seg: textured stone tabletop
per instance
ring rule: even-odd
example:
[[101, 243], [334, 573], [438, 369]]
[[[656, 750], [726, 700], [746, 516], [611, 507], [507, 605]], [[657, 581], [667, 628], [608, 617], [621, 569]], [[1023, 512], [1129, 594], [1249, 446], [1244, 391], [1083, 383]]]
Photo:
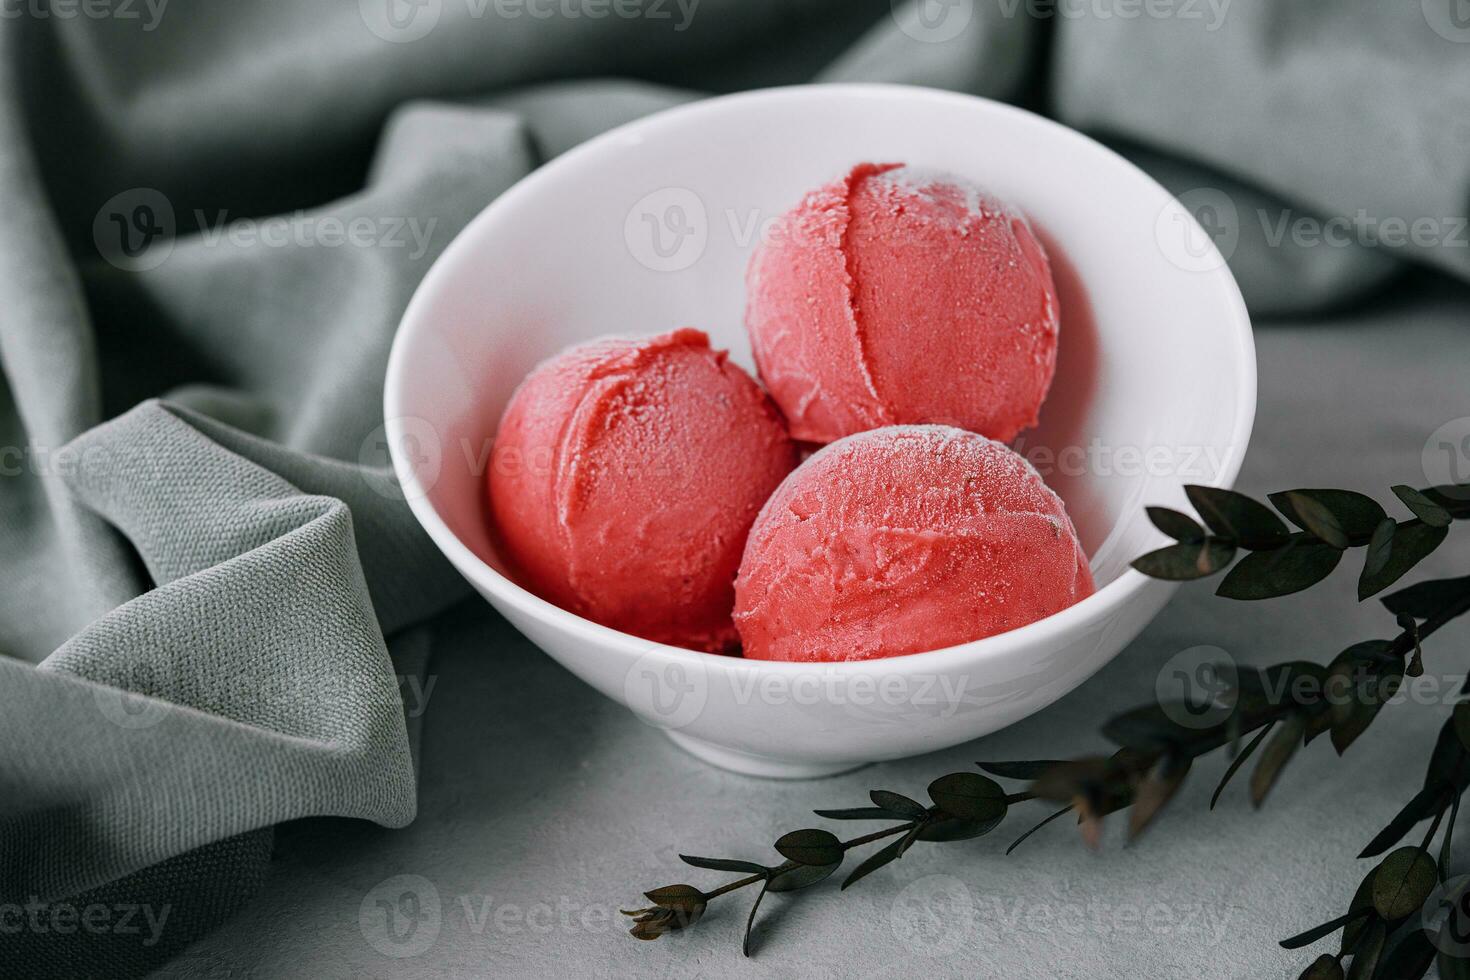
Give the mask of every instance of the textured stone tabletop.
[[[423, 727], [419, 816], [409, 829], [394, 832], [361, 822], [314, 820], [282, 828], [265, 892], [243, 913], [170, 964], [160, 976], [345, 977], [841, 976], [956, 975], [987, 977], [1294, 977], [1314, 954], [1279, 950], [1277, 940], [1341, 913], [1365, 868], [1353, 856], [1415, 790], [1444, 707], [1396, 704], [1341, 761], [1324, 738], [1300, 752], [1262, 812], [1253, 814], [1239, 785], [1210, 814], [1206, 804], [1225, 760], [1206, 758], [1148, 837], [1125, 849], [1114, 818], [1101, 853], [1089, 853], [1061, 820], [1006, 858], [1004, 847], [1043, 810], [1038, 803], [1016, 808], [998, 833], [970, 843], [922, 846], [840, 896], [835, 882], [765, 901], [754, 960], [741, 961], [738, 947], [750, 893], [719, 900], [694, 932], [643, 944], [629, 939], [616, 909], [636, 905], [643, 889], [680, 881], [711, 888], [725, 877], [680, 865], [680, 851], [764, 860], [781, 831], [819, 824], [811, 808], [860, 805], [872, 786], [920, 795], [931, 778], [982, 759], [1041, 758], [1105, 750], [1095, 730], [1109, 715], [1150, 698], [1159, 666], [1176, 652], [1201, 644], [1220, 646], [1241, 664], [1328, 658], [1350, 642], [1393, 633], [1393, 623], [1376, 604], [1354, 604], [1349, 560], [1326, 588], [1247, 607], [1212, 597], [1209, 585], [1188, 586], [1136, 642], [1081, 688], [1045, 712], [987, 738], [946, 751], [813, 782], [757, 781], [708, 768], [559, 668], [478, 601], [462, 606], [439, 630]], [[1344, 486], [1387, 498], [1390, 484], [1422, 482], [1421, 447], [1435, 427], [1470, 413], [1470, 290], [1410, 277], [1378, 305], [1324, 322], [1258, 325], [1261, 407], [1240, 488], [1256, 494], [1299, 486]], [[1426, 682], [1459, 673], [1470, 629], [1461, 624], [1434, 638]], [[407, 889], [419, 899], [416, 931], [385, 940], [378, 899], [400, 900]], [[1448, 573], [1468, 556], [1462, 540], [1429, 559], [1419, 574]], [[1351, 789], [1348, 772], [1372, 773], [1369, 793]]]

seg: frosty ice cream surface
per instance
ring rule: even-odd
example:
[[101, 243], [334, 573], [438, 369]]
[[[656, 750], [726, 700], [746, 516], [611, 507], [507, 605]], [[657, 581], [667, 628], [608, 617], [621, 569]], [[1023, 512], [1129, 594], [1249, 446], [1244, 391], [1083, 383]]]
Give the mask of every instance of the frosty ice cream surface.
[[[1094, 591], [1088, 564], [1062, 502], [1020, 456], [1002, 444], [1035, 423], [1055, 370], [1060, 313], [1047, 257], [1023, 217], [965, 180], [890, 164], [862, 164], [809, 194], [781, 219], [748, 266], [746, 323], [764, 390], [694, 328], [645, 338], [607, 337], [572, 347], [538, 366], [514, 393], [499, 425], [487, 488], [497, 536], [517, 578], [545, 599], [598, 623], [662, 643], [762, 659], [829, 661], [868, 659], [937, 649], [1017, 628], [1065, 608]], [[829, 444], [797, 467], [796, 440]]]

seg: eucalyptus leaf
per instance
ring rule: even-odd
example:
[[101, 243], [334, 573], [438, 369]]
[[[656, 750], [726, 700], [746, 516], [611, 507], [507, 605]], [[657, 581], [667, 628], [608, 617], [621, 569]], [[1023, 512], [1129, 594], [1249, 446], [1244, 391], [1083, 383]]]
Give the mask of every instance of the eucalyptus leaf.
[[1234, 681], [1232, 697], [1235, 704], [1236, 714], [1245, 717], [1256, 716], [1274, 706], [1272, 691], [1267, 689], [1264, 671], [1257, 668], [1238, 666], [1234, 672]]
[[1206, 536], [1206, 531], [1199, 523], [1184, 513], [1164, 507], [1151, 506], [1146, 508], [1146, 513], [1156, 528], [1176, 541], [1196, 543], [1203, 541]]
[[1297, 519], [1304, 530], [1340, 551], [1351, 546], [1351, 539], [1334, 513], [1325, 505], [1313, 497], [1301, 494], [1288, 493], [1286, 496]]
[[766, 893], [771, 888], [768, 880], [763, 886], [751, 908], [747, 921], [742, 946], [742, 954], [748, 958], [751, 954], [751, 941], [754, 924], [757, 912]]
[[916, 801], [901, 794], [884, 790], [872, 790], [869, 795], [873, 803], [879, 807], [900, 814], [906, 819], [920, 819], [928, 815], [928, 808]]
[[729, 859], [710, 858], [685, 855], [680, 854], [680, 860], [692, 866], [709, 870], [754, 874], [769, 872], [768, 867], [752, 862]]
[[1031, 792], [1039, 798], [1065, 803], [1071, 802], [1079, 797], [1091, 795], [1109, 773], [1108, 760], [1097, 757], [1086, 757], [1060, 763], [1049, 768], [1038, 776], [1031, 786]]
[[1385, 702], [1398, 691], [1404, 672], [1403, 658], [1392, 654], [1393, 643], [1383, 640], [1371, 640], [1354, 644], [1340, 653], [1329, 666], [1323, 690], [1328, 699], [1333, 746], [1340, 755], [1362, 734], [1376, 717]]
[[1327, 704], [1319, 700], [1311, 711], [1307, 711], [1307, 722], [1302, 745], [1308, 745], [1320, 735], [1330, 730], [1334, 720]]
[[900, 846], [899, 853], [900, 857], [918, 840], [921, 832], [928, 821], [915, 823], [910, 829], [900, 840]]
[[1269, 734], [1275, 723], [1271, 722], [1264, 726], [1255, 736], [1232, 760], [1217, 786], [1211, 798], [1209, 808], [1213, 810], [1225, 788], [1236, 773], [1251, 756]]
[[1211, 538], [1204, 542], [1187, 542], [1171, 545], [1143, 555], [1132, 562], [1131, 567], [1148, 577], [1170, 581], [1187, 581], [1202, 578], [1216, 573], [1228, 566], [1236, 552], [1235, 545], [1217, 538]]
[[1029, 837], [1051, 822], [1070, 812], [1075, 808], [1071, 804], [1053, 812], [1021, 835], [1008, 847], [1005, 853], [1008, 855]]
[[818, 810], [812, 811], [817, 815], [828, 819], [841, 820], [873, 820], [877, 819], [900, 820], [911, 819], [908, 815], [885, 807], [859, 807], [853, 808]]
[[956, 772], [938, 778], [929, 785], [928, 792], [935, 805], [946, 815], [964, 820], [982, 821], [1004, 816], [1007, 809], [1006, 794], [1003, 788], [993, 780], [975, 773], [967, 772]]
[[1441, 843], [1441, 848], [1438, 860], [1440, 878], [1442, 883], [1446, 878], [1453, 849], [1452, 845], [1454, 829], [1458, 821], [1461, 797], [1456, 794], [1451, 805], [1451, 811]]
[[1452, 521], [1451, 513], [1426, 495], [1411, 487], [1404, 485], [1397, 485], [1391, 488], [1395, 494], [1417, 518], [1427, 525], [1438, 527], [1447, 527]]
[[1296, 714], [1284, 720], [1276, 731], [1266, 743], [1262, 751], [1260, 760], [1253, 771], [1250, 786], [1252, 804], [1259, 807], [1278, 779], [1285, 766], [1301, 743], [1305, 727], [1304, 719]]
[[1129, 816], [1129, 838], [1136, 838], [1149, 826], [1181, 786], [1190, 768], [1190, 760], [1184, 759], [1173, 763], [1166, 762], [1157, 767], [1146, 776], [1135, 789], [1134, 800]]
[[1268, 495], [1271, 502], [1290, 521], [1302, 530], [1311, 531], [1310, 525], [1296, 507], [1301, 500], [1309, 500], [1331, 515], [1337, 526], [1355, 543], [1367, 542], [1378, 524], [1387, 518], [1386, 510], [1375, 500], [1361, 493], [1338, 489], [1296, 489]]
[[788, 892], [811, 886], [831, 876], [841, 864], [840, 862], [822, 866], [801, 865], [776, 873], [769, 878], [766, 887], [773, 892]]
[[904, 850], [904, 837], [893, 841], [883, 848], [869, 856], [851, 873], [840, 887], [844, 890], [874, 871], [899, 858]]
[[1376, 699], [1371, 701], [1353, 700], [1342, 706], [1334, 705], [1332, 710], [1331, 741], [1337, 753], [1341, 755], [1362, 735], [1376, 718], [1383, 706], [1383, 700]]
[[1462, 702], [1456, 704], [1452, 713], [1452, 726], [1460, 744], [1466, 752], [1470, 752], [1470, 702]]
[[977, 762], [977, 766], [987, 773], [1003, 778], [1023, 780], [1034, 780], [1049, 768], [1062, 764], [1062, 760], [1039, 760], [1037, 761], [988, 762]]
[[1331, 955], [1324, 954], [1319, 957], [1299, 976], [1299, 980], [1343, 980], [1344, 974], [1339, 961]]
[[1426, 934], [1417, 924], [1406, 924], [1391, 935], [1378, 965], [1378, 977], [1384, 980], [1420, 980], [1434, 963], [1437, 951]]
[[1250, 550], [1267, 549], [1282, 546], [1290, 533], [1277, 515], [1264, 505], [1246, 495], [1230, 490], [1192, 485], [1185, 488], [1190, 501], [1212, 531]]
[[1457, 519], [1470, 517], [1470, 484], [1450, 484], [1428, 488], [1421, 491], [1426, 497], [1446, 510]]
[[1094, 850], [1098, 850], [1101, 844], [1102, 822], [1098, 815], [1085, 807], [1079, 806], [1078, 810], [1079, 816], [1078, 826], [1080, 835], [1085, 845]]
[[1418, 677], [1423, 675], [1422, 648], [1422, 635], [1417, 620], [1410, 615], [1401, 613], [1396, 616], [1396, 623], [1410, 639], [1412, 643], [1412, 656], [1405, 669], [1405, 674], [1410, 677]]
[[1397, 528], [1397, 522], [1386, 517], [1375, 529], [1370, 539], [1365, 557], [1362, 578], [1378, 576], [1386, 565], [1392, 553], [1393, 538]]
[[1307, 697], [1321, 691], [1327, 674], [1327, 668], [1315, 662], [1303, 660], [1294, 660], [1271, 665], [1263, 671], [1264, 682], [1268, 690], [1268, 703], [1275, 706], [1297, 705], [1304, 703]]
[[1376, 916], [1373, 906], [1373, 881], [1377, 869], [1373, 869], [1366, 874], [1356, 890], [1349, 906], [1349, 914], [1351, 921], [1344, 927], [1340, 945], [1340, 954], [1346, 954], [1355, 946], [1368, 925]]
[[817, 829], [804, 829], [789, 832], [775, 842], [775, 849], [788, 860], [805, 866], [823, 866], [840, 864], [844, 853], [841, 841], [829, 831]]
[[[1386, 558], [1374, 573], [1370, 574], [1368, 563], [1359, 581], [1358, 596], [1361, 601], [1390, 586], [1436, 549], [1447, 537], [1448, 531], [1447, 527], [1434, 527], [1418, 521], [1411, 521], [1397, 525], [1393, 532]], [[1370, 545], [1370, 559], [1374, 551]]]
[[943, 818], [927, 820], [921, 825], [916, 839], [928, 842], [948, 842], [972, 839], [985, 835], [995, 829], [1005, 817], [1005, 813], [1001, 812], [990, 818], [978, 819]]
[[1183, 727], [1174, 719], [1179, 716], [1182, 703], [1165, 705], [1159, 704], [1145, 705], [1110, 718], [1102, 727], [1102, 734], [1116, 745], [1139, 748], [1160, 747], [1174, 745], [1193, 733]]
[[706, 902], [704, 894], [692, 886], [685, 884], [677, 884], [659, 888], [645, 893], [645, 897], [659, 907], [684, 912], [690, 912], [697, 908], [702, 908]]
[[1104, 769], [1102, 778], [1088, 789], [1083, 809], [1091, 816], [1101, 818], [1130, 806], [1134, 800], [1134, 782], [1140, 773], [1145, 772], [1154, 766], [1162, 754], [1157, 750], [1143, 750], [1125, 746], [1113, 754]]
[[1428, 818], [1437, 806], [1440, 793], [1437, 787], [1424, 788], [1408, 801], [1395, 816], [1369, 843], [1359, 854], [1359, 858], [1375, 857], [1385, 852], [1400, 841], [1416, 824]]
[[[1348, 751], [1348, 746], [1357, 741], [1383, 709], [1383, 699], [1375, 698], [1370, 701], [1350, 701], [1343, 705], [1332, 705], [1332, 748], [1341, 755]], [[1397, 680], [1387, 677], [1379, 682], [1388, 689], [1385, 696], [1391, 696], [1397, 689]], [[1405, 672], [1399, 667], [1399, 678]]]
[[1386, 920], [1392, 921], [1405, 918], [1419, 911], [1437, 884], [1437, 867], [1434, 857], [1422, 848], [1411, 846], [1394, 851], [1381, 862], [1375, 875], [1373, 890], [1373, 905], [1378, 914]]
[[[1440, 951], [1437, 961], [1441, 980], [1470, 980], [1470, 947], [1466, 941], [1470, 912], [1470, 903], [1466, 896], [1470, 883], [1464, 876], [1459, 876], [1453, 885], [1446, 883], [1442, 891], [1437, 890], [1435, 898], [1436, 906], [1433, 910], [1426, 910], [1426, 920], [1439, 920], [1442, 911], [1443, 919], [1432, 936]], [[1442, 878], [1445, 864], [1441, 859]]]
[[1470, 756], [1454, 728], [1453, 717], [1443, 724], [1430, 758], [1425, 779], [1425, 789], [1452, 790], [1463, 793], [1470, 785]]
[[1429, 619], [1443, 612], [1453, 603], [1470, 595], [1470, 576], [1423, 581], [1379, 599], [1389, 612], [1398, 615], [1409, 615], [1419, 619]]
[[1215, 593], [1220, 596], [1240, 600], [1258, 600], [1278, 597], [1302, 591], [1326, 578], [1335, 569], [1344, 552], [1306, 535], [1292, 537], [1289, 544], [1273, 551], [1253, 553], [1237, 564], [1224, 579]]
[[1367, 926], [1362, 937], [1354, 948], [1352, 963], [1347, 975], [1347, 980], [1371, 980], [1382, 955], [1387, 937], [1387, 928], [1383, 921], [1376, 921]]
[[1439, 980], [1470, 980], [1470, 954], [1456, 956], [1442, 948], [1437, 955], [1437, 964], [1439, 972]]
[[[1397, 680], [1404, 674], [1404, 659], [1394, 652], [1394, 643], [1385, 639], [1367, 639], [1350, 646], [1332, 659], [1323, 678], [1323, 695], [1327, 696], [1334, 721], [1347, 720], [1352, 708], [1360, 702], [1360, 695], [1370, 696], [1377, 708], [1398, 690]], [[1385, 682], [1392, 679], [1396, 682], [1391, 684]]]
[[1369, 910], [1354, 910], [1280, 941], [1279, 945], [1286, 949], [1296, 949], [1311, 945], [1343, 928], [1348, 924], [1367, 915]]

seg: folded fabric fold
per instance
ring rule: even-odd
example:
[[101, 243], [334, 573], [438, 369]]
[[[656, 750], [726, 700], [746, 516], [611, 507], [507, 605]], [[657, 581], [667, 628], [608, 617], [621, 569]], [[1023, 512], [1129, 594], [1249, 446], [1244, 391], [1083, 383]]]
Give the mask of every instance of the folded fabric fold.
[[[64, 901], [198, 850], [302, 816], [350, 816], [401, 827], [415, 814], [414, 772], [398, 673], [383, 634], [431, 614], [462, 596], [467, 589], [408, 520], [386, 471], [302, 456], [154, 400], [84, 434], [69, 447], [82, 462], [68, 482], [78, 500], [129, 539], [156, 587], [98, 619], [35, 668], [0, 657], [0, 684], [10, 701], [0, 717], [0, 739], [13, 748], [0, 763], [0, 902]], [[260, 872], [242, 870], [214, 885], [228, 892]], [[269, 849], [226, 846], [229, 853], [263, 860]], [[408, 668], [422, 671], [425, 657], [415, 641]], [[197, 864], [218, 871], [217, 860]]]

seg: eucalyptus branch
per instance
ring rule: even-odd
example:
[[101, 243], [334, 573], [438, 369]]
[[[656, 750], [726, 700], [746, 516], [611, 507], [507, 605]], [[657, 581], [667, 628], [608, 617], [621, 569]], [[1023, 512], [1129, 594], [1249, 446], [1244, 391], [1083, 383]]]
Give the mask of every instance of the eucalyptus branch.
[[1216, 488], [1188, 486], [1187, 496], [1204, 521], [1204, 526], [1187, 515], [1161, 506], [1146, 509], [1153, 524], [1177, 543], [1135, 559], [1132, 567], [1154, 578], [1182, 581], [1207, 577], [1227, 568], [1241, 550], [1249, 552], [1222, 581], [1216, 593], [1227, 598], [1251, 600], [1284, 596], [1313, 586], [1332, 573], [1348, 549], [1367, 548], [1358, 586], [1360, 602], [1395, 583], [1445, 540], [1452, 520], [1470, 517], [1470, 492], [1459, 486], [1434, 487], [1422, 491], [1400, 484], [1392, 490], [1414, 517], [1395, 521], [1373, 498], [1351, 491], [1332, 489], [1302, 489], [1270, 494], [1269, 499], [1283, 517], [1301, 530], [1294, 532], [1270, 508], [1242, 494]]
[[[1339, 755], [1364, 733], [1406, 677], [1422, 673], [1422, 644], [1470, 608], [1469, 577], [1422, 582], [1381, 599], [1400, 629], [1392, 639], [1354, 643], [1325, 665], [1295, 660], [1261, 669], [1214, 665], [1215, 686], [1203, 701], [1153, 703], [1115, 716], [1101, 730], [1117, 748], [1110, 756], [978, 764], [989, 776], [963, 771], [940, 777], [927, 787], [932, 806], [891, 791], [873, 790], [867, 807], [814, 811], [829, 820], [898, 820], [899, 824], [845, 841], [825, 829], [792, 830], [774, 843], [785, 862], [770, 866], [734, 859], [681, 856], [690, 866], [745, 875], [707, 893], [684, 884], [645, 893], [654, 906], [634, 911], [633, 936], [648, 940], [693, 925], [716, 897], [759, 883], [763, 887], [747, 919], [744, 949], [749, 956], [755, 916], [766, 891], [795, 891], [831, 877], [850, 850], [894, 837], [846, 876], [842, 889], [903, 856], [914, 843], [969, 840], [992, 832], [1015, 805], [1035, 800], [1061, 805], [1012, 843], [1006, 854], [1053, 820], [1074, 811], [1084, 842], [1099, 847], [1104, 817], [1127, 809], [1129, 838], [1140, 835], [1174, 797], [1196, 759], [1227, 748], [1231, 759], [1209, 806], [1251, 757], [1259, 756], [1248, 783], [1251, 802], [1259, 808], [1298, 749], [1326, 732]], [[1470, 519], [1470, 486], [1392, 490], [1413, 517], [1396, 521], [1372, 498], [1346, 490], [1299, 490], [1269, 495], [1277, 511], [1234, 491], [1191, 486], [1186, 491], [1203, 523], [1175, 510], [1148, 508], [1149, 518], [1176, 543], [1135, 560], [1134, 568], [1157, 579], [1188, 580], [1224, 571], [1245, 551], [1216, 591], [1234, 599], [1262, 599], [1302, 590], [1326, 578], [1350, 549], [1367, 549], [1357, 587], [1360, 601], [1394, 584], [1445, 540], [1453, 520]], [[1420, 914], [1436, 885], [1447, 887], [1450, 845], [1462, 795], [1470, 784], [1470, 699], [1464, 690], [1429, 756], [1423, 787], [1365, 848], [1359, 858], [1386, 856], [1368, 873], [1345, 914], [1283, 942], [1288, 949], [1307, 946], [1341, 930], [1341, 948], [1314, 961], [1301, 976], [1315, 980], [1345, 977], [1343, 962], [1350, 959], [1353, 977], [1410, 980], [1424, 975], [1438, 955], [1443, 976], [1470, 976], [1470, 960], [1448, 957], [1422, 925]], [[1455, 920], [1444, 925], [1470, 937], [1470, 887], [1445, 896]], [[1387, 852], [1425, 819], [1431, 822], [1421, 844]], [[1010, 794], [990, 776], [1026, 782], [1025, 788]], [[1428, 851], [1441, 827], [1444, 831], [1438, 859]]]

